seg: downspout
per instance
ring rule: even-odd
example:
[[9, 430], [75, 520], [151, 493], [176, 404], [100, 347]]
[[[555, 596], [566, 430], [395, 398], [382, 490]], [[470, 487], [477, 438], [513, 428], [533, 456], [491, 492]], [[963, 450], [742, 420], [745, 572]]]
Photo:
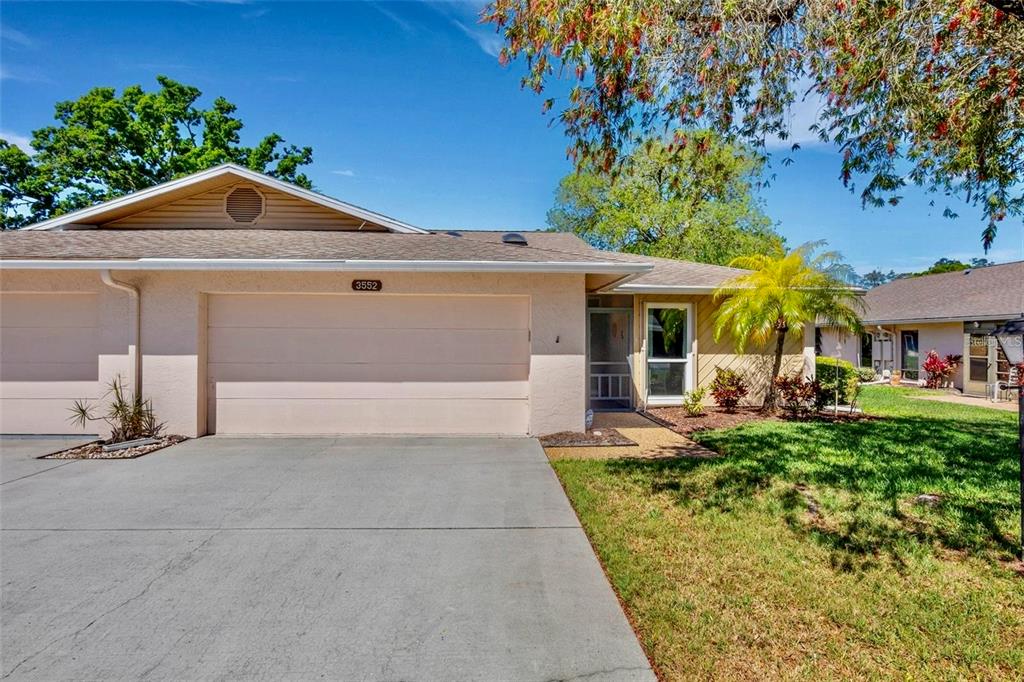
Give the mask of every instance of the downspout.
[[109, 269], [100, 269], [99, 273], [104, 284], [112, 288], [128, 293], [133, 302], [133, 332], [132, 343], [129, 348], [130, 364], [132, 369], [131, 384], [134, 396], [141, 397], [142, 393], [142, 364], [141, 341], [141, 301], [139, 289], [135, 286], [113, 279]]

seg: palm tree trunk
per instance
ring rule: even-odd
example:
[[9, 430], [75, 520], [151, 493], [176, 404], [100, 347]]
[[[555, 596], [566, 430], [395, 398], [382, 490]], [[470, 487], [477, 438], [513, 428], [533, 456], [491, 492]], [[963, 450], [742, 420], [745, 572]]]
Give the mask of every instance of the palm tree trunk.
[[780, 374], [784, 348], [785, 339], [788, 327], [779, 327], [777, 330], [777, 339], [773, 367], [762, 410], [768, 413], [775, 413], [777, 406], [777, 396], [775, 384], [775, 380]]

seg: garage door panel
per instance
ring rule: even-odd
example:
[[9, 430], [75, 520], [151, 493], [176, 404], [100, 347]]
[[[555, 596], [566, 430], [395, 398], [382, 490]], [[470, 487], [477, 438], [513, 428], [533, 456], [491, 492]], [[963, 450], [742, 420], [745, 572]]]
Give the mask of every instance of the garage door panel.
[[0, 399], [58, 399], [65, 400], [65, 408], [71, 407], [70, 403], [66, 402], [69, 396], [73, 396], [77, 399], [86, 400], [98, 400], [98, 385], [96, 381], [4, 381], [0, 387]]
[[5, 323], [0, 332], [0, 350], [3, 364], [34, 363], [97, 363], [96, 328], [10, 327]]
[[530, 342], [528, 297], [289, 295], [249, 295], [213, 295], [209, 296], [208, 376], [209, 426], [216, 433], [245, 434], [415, 433], [524, 434], [528, 428]]
[[370, 434], [377, 433], [400, 434], [509, 434], [522, 432], [527, 420], [527, 402], [522, 400], [484, 400], [474, 399], [412, 400], [396, 399], [370, 400], [341, 399], [337, 400], [251, 399], [218, 401], [214, 427], [218, 433], [247, 434], [251, 433], [299, 435], [304, 434]]
[[97, 295], [88, 293], [36, 294], [32, 293], [5, 293], [0, 296], [0, 315], [3, 319], [3, 328], [21, 327], [46, 328], [89, 328], [97, 326]]
[[[100, 394], [97, 331], [98, 300], [96, 294], [74, 292], [31, 294], [6, 292], [0, 295], [0, 433], [25, 434], [76, 434], [85, 431], [67, 421], [74, 400], [97, 400]], [[95, 431], [93, 426], [85, 429]]]
[[391, 362], [406, 363], [481, 363], [503, 358], [521, 359], [530, 347], [526, 330], [490, 330], [468, 329], [444, 330], [298, 329], [270, 328], [234, 328], [230, 329], [211, 329], [208, 344], [209, 362], [289, 363], [334, 362], [387, 364]]
[[400, 382], [369, 381], [355, 382], [278, 381], [270, 382], [249, 381], [235, 382], [218, 381], [215, 387], [217, 400], [223, 400], [255, 397], [282, 399], [382, 399], [395, 398], [436, 400], [441, 399], [524, 399], [528, 397], [528, 382], [524, 381], [486, 382], [482, 381]]
[[314, 295], [296, 294], [240, 294], [212, 296], [209, 302], [209, 315], [212, 327], [252, 327], [363, 329], [526, 329], [529, 325], [529, 302], [525, 297], [479, 296], [438, 297], [434, 296], [390, 296], [386, 294], [341, 295], [337, 294]]
[[209, 364], [208, 379], [213, 382], [255, 381], [342, 382], [440, 382], [444, 381], [465, 382], [475, 381], [496, 382], [527, 381], [529, 364], [500, 364], [458, 363], [444, 364], [417, 362], [409, 363], [390, 362], [385, 364], [345, 363], [295, 363], [281, 364], [228, 362]]

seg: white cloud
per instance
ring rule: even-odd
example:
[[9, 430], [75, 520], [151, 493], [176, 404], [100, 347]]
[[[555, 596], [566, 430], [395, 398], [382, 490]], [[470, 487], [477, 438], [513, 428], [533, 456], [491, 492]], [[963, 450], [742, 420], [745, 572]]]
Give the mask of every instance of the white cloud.
[[5, 66], [0, 65], [0, 80], [17, 81], [31, 83], [49, 83], [53, 81], [33, 70], [24, 70], [20, 69], [12, 70]]
[[406, 33], [415, 33], [415, 28], [412, 23], [411, 23], [394, 12], [380, 4], [375, 2], [370, 2], [369, 5], [398, 26]]
[[35, 41], [30, 37], [24, 33], [7, 26], [0, 25], [0, 40], [9, 43], [13, 43], [25, 47], [35, 47]]
[[807, 81], [802, 81], [794, 85], [798, 92], [804, 92], [808, 93], [802, 99], [798, 99], [789, 109], [788, 124], [788, 137], [783, 139], [773, 135], [766, 139], [766, 146], [769, 150], [790, 149], [794, 143], [803, 146], [823, 145], [816, 131], [811, 130], [811, 126], [819, 122], [819, 117], [825, 106], [825, 99], [816, 92], [808, 92], [811, 83]]
[[475, 41], [482, 51], [492, 57], [498, 56], [503, 45], [503, 40], [495, 33], [491, 33], [485, 30], [474, 29], [457, 19], [452, 19], [450, 22], [466, 35]]
[[31, 146], [31, 140], [29, 137], [7, 130], [0, 130], [0, 137], [10, 143], [20, 148], [28, 154], [33, 154], [34, 152]]
[[353, 177], [357, 174], [353, 170], [349, 169], [342, 169], [338, 170], [332, 170], [331, 174], [347, 177]]
[[241, 15], [243, 19], [248, 19], [250, 20], [259, 18], [264, 16], [270, 12], [270, 9], [263, 7], [264, 8], [259, 8], [249, 12], [246, 12]]

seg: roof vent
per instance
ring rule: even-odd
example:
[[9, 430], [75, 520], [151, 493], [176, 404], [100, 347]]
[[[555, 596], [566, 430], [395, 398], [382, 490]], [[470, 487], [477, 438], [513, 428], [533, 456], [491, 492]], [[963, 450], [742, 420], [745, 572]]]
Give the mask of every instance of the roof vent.
[[228, 215], [235, 223], [252, 224], [264, 214], [264, 200], [262, 195], [256, 190], [250, 187], [237, 187], [228, 193], [225, 200], [225, 210]]
[[518, 233], [507, 233], [502, 236], [502, 243], [520, 246], [525, 246], [529, 244], [523, 235]]

